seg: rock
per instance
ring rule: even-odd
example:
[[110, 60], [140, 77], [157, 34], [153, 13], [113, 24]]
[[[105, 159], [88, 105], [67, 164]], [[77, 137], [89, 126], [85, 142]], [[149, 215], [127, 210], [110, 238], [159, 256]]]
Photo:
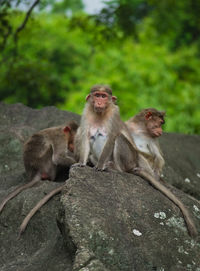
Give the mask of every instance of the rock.
[[[33, 270], [41, 271], [72, 271], [72, 258], [66, 249], [64, 245], [62, 236], [57, 226], [56, 219], [59, 203], [59, 195], [55, 197], [36, 214], [29, 225], [26, 231], [18, 241], [18, 236], [19, 226], [31, 208], [48, 192], [61, 184], [54, 182], [40, 182], [38, 186], [26, 190], [20, 194], [15, 198], [8, 202], [0, 216], [0, 271], [35, 271]], [[17, 186], [27, 182], [22, 157], [23, 143], [30, 135], [39, 130], [45, 128], [62, 124], [70, 120], [74, 120], [79, 121], [79, 116], [69, 112], [59, 110], [54, 107], [47, 107], [40, 110], [31, 109], [21, 104], [9, 105], [0, 103], [0, 175], [0, 201]]]
[[163, 150], [165, 161], [166, 159], [166, 165], [163, 172], [164, 176], [163, 178], [168, 182], [172, 184], [176, 187], [193, 196], [200, 200], [200, 135], [189, 135], [164, 133], [164, 135], [160, 138], [161, 148]]
[[[60, 185], [57, 177], [56, 182], [42, 181], [36, 186], [26, 190], [8, 202], [0, 216], [0, 271], [7, 271], [114, 271], [137, 271], [156, 270], [183, 271], [200, 270], [200, 243], [199, 236], [194, 240], [189, 237], [181, 212], [174, 204], [140, 177], [125, 173], [111, 172], [97, 172], [88, 166], [84, 168], [72, 168], [60, 201], [60, 195], [56, 196], [40, 209], [31, 220], [24, 234], [18, 239], [18, 230], [21, 223], [28, 212], [42, 197], [54, 188]], [[32, 134], [41, 129], [62, 124], [70, 120], [80, 121], [78, 115], [51, 107], [47, 107], [39, 110], [29, 108], [21, 104], [9, 105], [0, 102], [0, 201], [18, 185], [27, 182], [22, 159], [22, 150], [23, 142]], [[199, 232], [200, 208], [199, 198], [200, 192], [200, 149], [200, 136], [194, 136], [165, 133], [160, 140], [166, 161], [163, 177], [169, 187], [185, 204], [189, 209]], [[171, 187], [172, 184], [178, 188]]]
[[[169, 200], [158, 191], [151, 186], [144, 180], [131, 174], [112, 172], [96, 172], [91, 168], [72, 168], [70, 172], [70, 177], [66, 184], [61, 200], [62, 203], [58, 219], [63, 237], [67, 240], [70, 238], [76, 248], [75, 261], [73, 271], [86, 270], [93, 270], [90, 266], [91, 262], [97, 261], [102, 267], [94, 270], [128, 271], [133, 270], [139, 271], [154, 270], [196, 270], [195, 268], [200, 267], [199, 255], [200, 253], [200, 245], [199, 241], [190, 239], [182, 215], [177, 207]], [[195, 223], [198, 227], [200, 216], [200, 205], [196, 206], [191, 198], [189, 198], [181, 191], [174, 189], [174, 193], [185, 203], [193, 215]]]

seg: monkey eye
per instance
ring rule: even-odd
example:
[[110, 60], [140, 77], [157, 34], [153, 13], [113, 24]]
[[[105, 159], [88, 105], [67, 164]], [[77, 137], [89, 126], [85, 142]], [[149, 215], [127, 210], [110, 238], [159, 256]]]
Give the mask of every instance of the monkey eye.
[[102, 94], [102, 98], [106, 98], [106, 94]]
[[95, 96], [96, 97], [100, 97], [100, 94], [96, 93]]

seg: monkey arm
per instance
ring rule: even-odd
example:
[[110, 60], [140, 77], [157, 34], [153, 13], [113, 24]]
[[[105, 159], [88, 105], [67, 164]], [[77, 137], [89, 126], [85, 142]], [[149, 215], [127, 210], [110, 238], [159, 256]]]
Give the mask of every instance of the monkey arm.
[[53, 155], [53, 159], [52, 157], [53, 162], [57, 165], [66, 166], [70, 166], [76, 162], [75, 159], [74, 157], [73, 159], [73, 157], [66, 154], [66, 156], [60, 155]]
[[89, 139], [87, 138], [84, 139], [86, 140], [82, 140], [81, 145], [80, 152], [79, 163], [83, 165], [86, 165], [87, 163], [90, 152], [90, 146]]
[[97, 163], [96, 168], [99, 170], [103, 170], [105, 166], [106, 161], [111, 157], [114, 147], [116, 136], [117, 135], [110, 135], [107, 140], [105, 144], [99, 159]]

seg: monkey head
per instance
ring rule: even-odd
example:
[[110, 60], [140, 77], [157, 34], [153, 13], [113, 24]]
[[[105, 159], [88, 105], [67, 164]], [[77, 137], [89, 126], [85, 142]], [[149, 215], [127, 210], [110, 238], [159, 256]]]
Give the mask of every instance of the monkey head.
[[114, 96], [112, 96], [112, 92], [111, 88], [105, 85], [96, 85], [92, 87], [89, 95], [87, 95], [86, 100], [87, 101], [89, 101], [95, 113], [103, 113], [109, 106], [112, 101], [114, 104], [117, 98]]
[[152, 137], [158, 137], [162, 135], [162, 126], [165, 122], [164, 118], [165, 114], [165, 112], [163, 111], [159, 111], [155, 109], [151, 108], [153, 109], [146, 109], [144, 113], [144, 115], [145, 123], [148, 134]]
[[66, 137], [67, 137], [68, 146], [68, 150], [72, 152], [74, 151], [74, 139], [76, 132], [78, 128], [78, 126], [76, 122], [72, 121], [68, 123], [68, 125], [64, 127], [63, 132], [64, 132]]

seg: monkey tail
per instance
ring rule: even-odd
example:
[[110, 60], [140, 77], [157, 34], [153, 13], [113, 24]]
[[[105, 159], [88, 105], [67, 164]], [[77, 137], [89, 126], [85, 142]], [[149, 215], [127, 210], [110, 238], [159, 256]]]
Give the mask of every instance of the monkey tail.
[[20, 238], [21, 235], [25, 230], [30, 220], [37, 211], [52, 197], [60, 192], [64, 188], [65, 184], [62, 185], [57, 188], [53, 190], [49, 193], [36, 204], [34, 208], [30, 211], [23, 221], [20, 227], [19, 233], [18, 237]]
[[174, 204], [178, 206], [182, 213], [186, 224], [187, 226], [188, 232], [191, 237], [196, 237], [198, 234], [197, 230], [193, 221], [187, 209], [181, 201], [166, 187], [159, 182], [153, 177], [149, 174], [143, 170], [139, 170], [138, 174], [137, 172], [136, 174], [146, 179], [157, 189], [169, 198]]
[[31, 182], [28, 182], [28, 183], [18, 187], [13, 191], [6, 197], [5, 198], [0, 205], [0, 213], [1, 213], [4, 207], [9, 200], [13, 198], [17, 195], [22, 191], [33, 186], [34, 185], [41, 179], [40, 174], [36, 174], [34, 178], [33, 178]]

